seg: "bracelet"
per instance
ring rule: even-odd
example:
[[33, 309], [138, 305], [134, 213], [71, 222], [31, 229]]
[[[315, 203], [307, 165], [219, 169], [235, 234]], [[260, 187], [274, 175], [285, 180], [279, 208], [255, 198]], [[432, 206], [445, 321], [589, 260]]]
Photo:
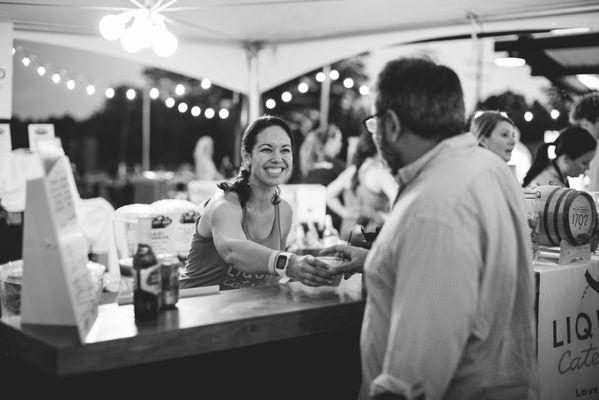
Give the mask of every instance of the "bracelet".
[[269, 258], [268, 265], [268, 273], [272, 275], [277, 275], [277, 273], [275, 270], [275, 264], [277, 256], [280, 254], [280, 251], [272, 251]]

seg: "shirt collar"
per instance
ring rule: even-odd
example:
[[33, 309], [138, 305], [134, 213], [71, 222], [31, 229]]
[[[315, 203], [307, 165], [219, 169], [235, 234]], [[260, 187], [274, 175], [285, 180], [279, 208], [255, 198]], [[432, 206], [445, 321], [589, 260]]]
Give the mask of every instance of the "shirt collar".
[[409, 184], [425, 167], [430, 161], [447, 148], [462, 148], [474, 146], [478, 146], [476, 140], [471, 133], [467, 132], [466, 133], [454, 136], [443, 140], [434, 147], [421, 156], [419, 159], [398, 170], [397, 177], [399, 185], [403, 188]]

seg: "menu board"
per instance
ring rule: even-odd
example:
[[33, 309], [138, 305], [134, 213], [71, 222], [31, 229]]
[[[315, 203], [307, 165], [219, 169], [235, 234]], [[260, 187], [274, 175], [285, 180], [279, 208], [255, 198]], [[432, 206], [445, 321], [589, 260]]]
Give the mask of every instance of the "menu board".
[[599, 399], [599, 261], [585, 260], [565, 265], [546, 262], [535, 264], [535, 271], [539, 278], [538, 311], [538, 360], [540, 391], [540, 398], [548, 400], [589, 399]]
[[75, 325], [78, 329], [80, 340], [83, 342], [98, 314], [98, 301], [87, 266], [87, 242], [78, 223], [68, 176], [68, 159], [63, 155], [51, 168], [47, 175], [27, 182], [23, 250], [23, 292], [21, 316], [23, 324], [62, 325]]

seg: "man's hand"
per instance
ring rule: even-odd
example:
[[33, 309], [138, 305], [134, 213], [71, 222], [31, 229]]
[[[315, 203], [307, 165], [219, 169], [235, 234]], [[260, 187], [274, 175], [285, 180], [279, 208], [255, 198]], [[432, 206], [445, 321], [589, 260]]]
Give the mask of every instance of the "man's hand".
[[337, 256], [348, 261], [336, 267], [336, 271], [344, 274], [346, 280], [351, 274], [364, 272], [363, 271], [364, 264], [369, 251], [365, 249], [357, 247], [344, 245], [335, 245], [324, 249], [319, 252], [319, 255], [330, 255], [337, 254]]

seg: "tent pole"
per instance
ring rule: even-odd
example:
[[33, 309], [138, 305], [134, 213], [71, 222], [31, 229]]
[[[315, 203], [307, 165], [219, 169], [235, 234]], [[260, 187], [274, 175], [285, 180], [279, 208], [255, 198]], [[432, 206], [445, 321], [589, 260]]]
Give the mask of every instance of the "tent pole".
[[146, 171], [150, 169], [150, 98], [148, 88], [144, 87], [142, 90], [142, 170]]
[[261, 46], [259, 43], [251, 43], [246, 46], [246, 49], [248, 61], [249, 85], [248, 96], [248, 114], [247, 112], [248, 121], [245, 121], [245, 125], [259, 117], [260, 113], [260, 99], [259, 76], [258, 56]]
[[328, 124], [328, 119], [330, 96], [330, 82], [331, 84], [330, 75], [331, 67], [328, 65], [323, 67], [322, 71], [326, 77], [322, 83], [321, 87], [320, 110], [320, 126], [325, 130]]

